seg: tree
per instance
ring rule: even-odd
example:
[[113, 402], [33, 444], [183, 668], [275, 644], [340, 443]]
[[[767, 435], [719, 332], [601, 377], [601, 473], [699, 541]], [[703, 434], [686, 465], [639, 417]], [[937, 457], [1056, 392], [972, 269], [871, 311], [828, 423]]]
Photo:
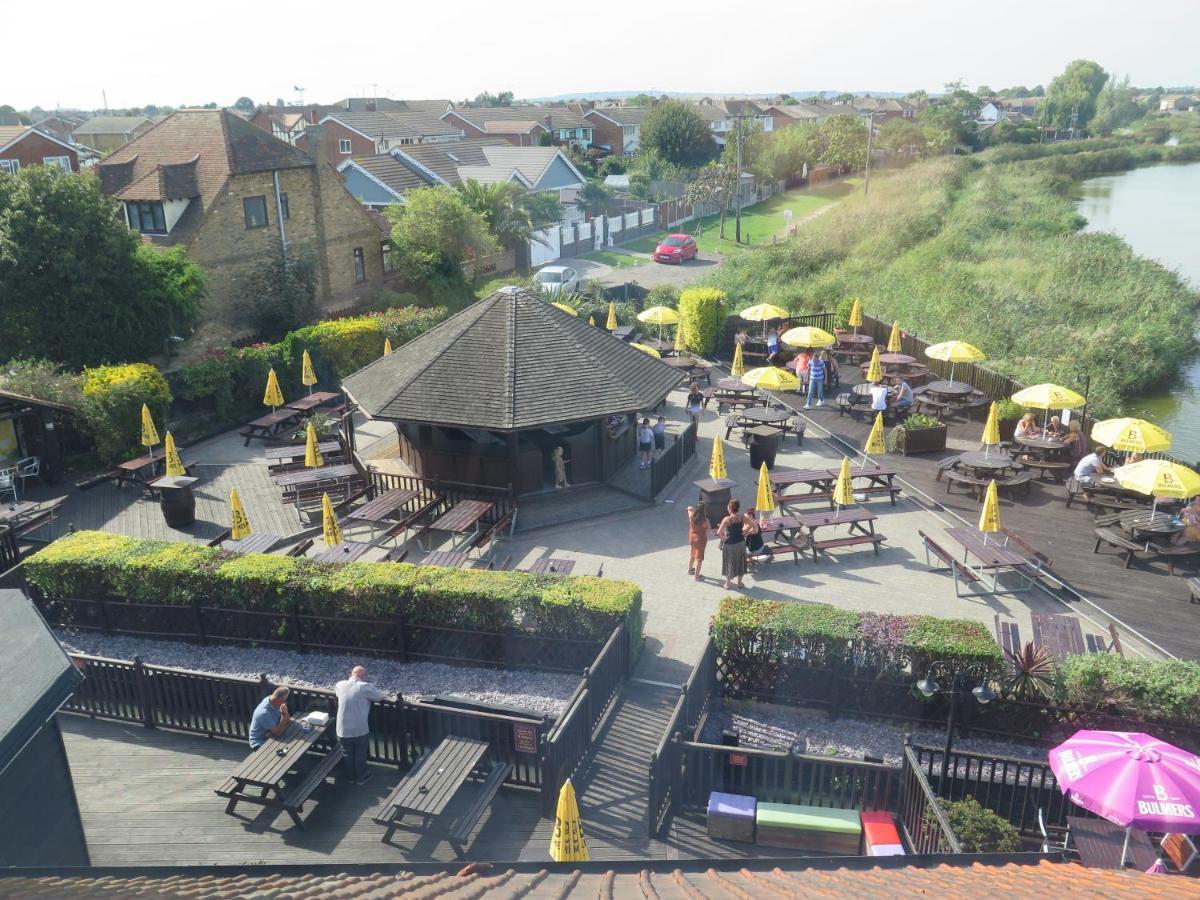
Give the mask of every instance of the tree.
[[1029, 88], [1023, 85], [1017, 85], [1012, 87], [1004, 88], [998, 92], [999, 96], [1010, 98], [1020, 98], [1032, 96]]
[[694, 179], [687, 184], [684, 197], [688, 204], [694, 206], [702, 204], [716, 204], [719, 208], [720, 216], [719, 225], [721, 238], [725, 238], [725, 222], [728, 209], [733, 196], [736, 182], [736, 170], [722, 162], [710, 164], [699, 171]]
[[960, 144], [975, 145], [977, 138], [975, 120], [979, 112], [980, 102], [977, 96], [966, 90], [962, 82], [958, 81], [945, 84], [946, 93], [932, 101], [921, 113], [921, 122], [938, 132], [946, 132], [950, 137], [950, 144]]
[[887, 120], [879, 127], [876, 140], [878, 146], [894, 153], [904, 153], [910, 155], [915, 155], [925, 152], [927, 141], [926, 132], [913, 121], [901, 118], [893, 118]]
[[1096, 112], [1097, 100], [1108, 78], [1106, 71], [1094, 61], [1079, 59], [1071, 62], [1064, 71], [1053, 79], [1046, 92], [1045, 100], [1047, 121], [1062, 130], [1086, 128]]
[[810, 168], [817, 164], [820, 156], [820, 144], [817, 126], [813, 123], [801, 122], [772, 132], [764, 143], [758, 158], [758, 167], [773, 181], [787, 181], [802, 176], [806, 164]]
[[840, 105], [849, 105], [853, 103], [857, 97], [852, 93], [844, 92], [834, 97], [833, 102]]
[[610, 193], [600, 182], [588, 181], [576, 196], [576, 207], [588, 215], [595, 216], [603, 213], [611, 202], [612, 198]]
[[484, 218], [491, 234], [499, 244], [516, 252], [520, 270], [527, 268], [528, 245], [531, 240], [537, 240], [535, 232], [558, 221], [561, 216], [561, 207], [556, 196], [548, 192], [531, 192], [515, 182], [481, 183], [472, 179], [460, 183], [455, 189], [469, 208]]
[[629, 98], [625, 102], [626, 105], [632, 107], [650, 107], [657, 101], [654, 97], [646, 93], [641, 93]]
[[864, 122], [855, 114], [840, 114], [831, 117], [820, 123], [818, 132], [822, 145], [820, 161], [825, 164], [855, 170], [861, 169], [865, 165], [868, 137], [868, 132]]
[[1145, 109], [1135, 101], [1136, 90], [1132, 87], [1128, 76], [1119, 82], [1111, 75], [1097, 100], [1096, 112], [1090, 124], [1090, 129], [1094, 134], [1107, 135], [1145, 115]]
[[486, 91], [476, 95], [471, 104], [476, 107], [488, 107], [492, 108], [501, 107], [511, 107], [514, 96], [513, 91], [503, 91], [494, 95]]
[[494, 251], [496, 246], [483, 216], [471, 209], [454, 189], [445, 186], [418, 188], [408, 193], [405, 204], [389, 206], [387, 215], [392, 224], [392, 237], [397, 269], [411, 280], [417, 281], [439, 277], [455, 282], [462, 282], [461, 262], [465, 259], [486, 255]]
[[4, 104], [0, 106], [0, 117], [5, 117], [10, 119], [15, 117], [18, 123], [24, 125], [32, 124], [29, 116], [19, 113], [12, 105]]
[[232, 108], [246, 112], [253, 112], [255, 108], [255, 103], [250, 97], [242, 96], [237, 99]]
[[693, 107], [680, 101], [670, 100], [656, 105], [646, 116], [640, 130], [639, 148], [656, 153], [667, 162], [681, 167], [693, 168], [703, 165], [717, 156], [717, 146], [708, 125]]
[[316, 309], [317, 269], [315, 258], [310, 251], [292, 248], [285, 252], [281, 243], [275, 240], [271, 251], [250, 274], [248, 282], [252, 319], [260, 337], [268, 341], [275, 341], [311, 319]]
[[46, 359], [76, 368], [108, 362], [141, 359], [162, 351], [169, 336], [186, 334], [197, 314], [204, 281], [202, 270], [179, 248], [164, 252], [143, 244], [127, 227], [116, 202], [100, 193], [96, 179], [88, 175], [69, 175], [56, 168], [32, 165], [11, 176], [0, 172], [0, 360], [18, 357]]

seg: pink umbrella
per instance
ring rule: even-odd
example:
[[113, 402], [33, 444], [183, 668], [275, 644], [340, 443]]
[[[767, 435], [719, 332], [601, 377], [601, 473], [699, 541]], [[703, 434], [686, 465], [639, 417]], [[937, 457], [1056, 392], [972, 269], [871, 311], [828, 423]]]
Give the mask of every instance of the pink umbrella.
[[1132, 829], [1192, 834], [1200, 832], [1200, 757], [1143, 733], [1111, 732], [1082, 730], [1049, 752], [1049, 762], [1064, 793], [1074, 803], [1126, 828], [1126, 838], [1121, 862], [1124, 866]]

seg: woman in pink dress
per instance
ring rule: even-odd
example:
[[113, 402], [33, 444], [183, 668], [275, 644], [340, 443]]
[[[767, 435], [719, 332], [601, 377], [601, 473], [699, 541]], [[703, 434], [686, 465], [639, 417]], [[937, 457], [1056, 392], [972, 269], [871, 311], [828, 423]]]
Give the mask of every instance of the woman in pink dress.
[[703, 506], [697, 505], [688, 507], [687, 511], [689, 528], [688, 537], [690, 552], [688, 573], [694, 575], [694, 580], [701, 580], [700, 572], [705, 553], [706, 546], [709, 539], [709, 524]]

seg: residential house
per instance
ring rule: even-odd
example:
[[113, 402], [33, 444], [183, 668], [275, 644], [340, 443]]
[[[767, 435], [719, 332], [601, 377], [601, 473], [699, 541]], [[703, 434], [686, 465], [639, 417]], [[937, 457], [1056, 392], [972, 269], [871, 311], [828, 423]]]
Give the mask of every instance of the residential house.
[[254, 125], [295, 146], [305, 149], [305, 131], [309, 124], [322, 124], [327, 158], [335, 161], [350, 156], [368, 155], [386, 152], [393, 146], [430, 142], [457, 141], [463, 136], [461, 131], [440, 119], [438, 114], [418, 110], [392, 109], [380, 111], [347, 110], [334, 107], [311, 106], [304, 108], [260, 108], [250, 120]]
[[1040, 114], [1044, 97], [1025, 97], [1023, 98], [1001, 98], [999, 102], [1005, 111], [1018, 113], [1029, 118], [1037, 118]]
[[752, 101], [731, 99], [717, 100], [706, 98], [693, 106], [708, 123], [717, 143], [723, 147], [727, 133], [735, 128], [734, 123], [738, 118], [755, 120], [760, 123], [764, 132], [771, 132], [774, 127], [774, 119], [765, 109]]
[[1194, 96], [1183, 94], [1169, 94], [1161, 97], [1159, 104], [1159, 111], [1172, 112], [1181, 112], [1191, 110], [1193, 107], [1200, 106], [1200, 100]]
[[65, 113], [55, 113], [39, 119], [33, 123], [38, 130], [55, 138], [65, 143], [71, 143], [73, 133], [85, 121]]
[[204, 318], [190, 348], [201, 351], [253, 333], [246, 304], [248, 278], [280, 243], [291, 252], [311, 252], [318, 268], [318, 301], [327, 308], [341, 306], [381, 285], [387, 229], [348, 193], [330, 162], [322, 157], [320, 135], [312, 136], [313, 154], [309, 155], [224, 110], [180, 110], [97, 165], [102, 191], [122, 202], [129, 227], [141, 233], [144, 240], [161, 245], [182, 245], [206, 273], [207, 285]]
[[980, 125], [989, 124], [993, 124], [1002, 118], [1005, 112], [1005, 108], [1002, 100], [996, 99], [985, 102], [981, 107], [977, 116], [976, 120]]
[[576, 146], [586, 149], [594, 143], [594, 125], [584, 117], [580, 110], [567, 105], [551, 106], [538, 106], [527, 105], [507, 107], [452, 107], [440, 117], [462, 131], [465, 139], [476, 139], [490, 137], [500, 137], [517, 146], [534, 146], [538, 144], [542, 134], [549, 134], [555, 144]]
[[155, 125], [154, 121], [147, 116], [98, 116], [90, 119], [75, 130], [73, 137], [76, 142], [84, 144], [102, 153], [108, 153], [116, 150], [146, 133]]
[[259, 106], [250, 117], [249, 121], [257, 127], [272, 134], [276, 138], [295, 145], [298, 139], [304, 135], [308, 120], [303, 110], [284, 107]]
[[800, 102], [792, 104], [773, 104], [766, 107], [763, 112], [772, 118], [772, 131], [791, 125], [804, 122], [818, 124], [831, 115], [830, 111], [823, 106], [808, 102]]
[[894, 98], [859, 97], [851, 105], [861, 114], [873, 115], [874, 121], [879, 124], [893, 118], [915, 119], [918, 111], [917, 107], [906, 100]]
[[641, 125], [650, 111], [650, 107], [611, 107], [613, 108], [592, 109], [584, 113], [584, 119], [593, 125], [594, 132], [593, 145], [608, 151], [612, 155], [633, 157], [638, 149]]
[[75, 147], [36, 127], [26, 126], [6, 126], [0, 126], [0, 171], [14, 173], [20, 169], [35, 165], [48, 165], [57, 166], [68, 172], [79, 172], [79, 156]]

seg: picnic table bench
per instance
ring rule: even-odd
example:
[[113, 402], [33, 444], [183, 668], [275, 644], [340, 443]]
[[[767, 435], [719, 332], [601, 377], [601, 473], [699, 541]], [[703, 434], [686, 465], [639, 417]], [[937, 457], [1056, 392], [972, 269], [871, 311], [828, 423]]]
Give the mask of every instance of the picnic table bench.
[[[1136, 540], [1123, 530], [1108, 516], [1103, 516], [1096, 520], [1100, 524], [1094, 530], [1096, 540], [1093, 553], [1098, 554], [1103, 543], [1117, 550], [1124, 563], [1123, 567], [1129, 569], [1136, 560], [1150, 562], [1160, 559], [1167, 561], [1169, 574], [1176, 575], [1176, 561], [1200, 555], [1200, 544], [1193, 543], [1179, 544], [1160, 544], [1146, 539]], [[1111, 517], [1118, 517], [1125, 513], [1113, 513]]]
[[419, 531], [415, 537], [419, 542], [421, 537], [433, 531], [442, 531], [454, 534], [469, 534], [472, 540], [479, 531], [481, 521], [495, 506], [494, 502], [481, 500], [464, 500], [457, 503]]
[[1127, 834], [1125, 828], [1101, 818], [1067, 816], [1068, 830], [1068, 839], [1078, 854], [1082, 865], [1095, 868], [1119, 869], [1125, 843], [1128, 838], [1128, 861], [1135, 871], [1144, 872], [1157, 861], [1157, 855], [1146, 832], [1135, 829]]
[[341, 394], [325, 391], [317, 391], [285, 404], [285, 408], [290, 409], [302, 414], [310, 414], [318, 408], [339, 398]]
[[[926, 565], [932, 570], [936, 571], [943, 570], [951, 572], [954, 583], [956, 596], [960, 597], [965, 596], [963, 586], [979, 582], [982, 578], [974, 570], [958, 559], [948, 550], [928, 536], [922, 529], [918, 533], [923, 542], [926, 559]], [[942, 562], [943, 566], [934, 565], [931, 558]]]
[[297, 423], [301, 415], [300, 411], [283, 407], [247, 423], [239, 434], [245, 438], [244, 446], [249, 446], [251, 440], [257, 439], [266, 441], [274, 440], [281, 431]]
[[[264, 454], [269, 470], [273, 474], [279, 474], [289, 470], [303, 467], [306, 453], [306, 444], [292, 444], [267, 448]], [[316, 447], [327, 465], [343, 461], [345, 457], [341, 443], [336, 440], [319, 441]]]
[[[1004, 593], [1016, 593], [1030, 590], [1034, 582], [1042, 577], [1043, 558], [1031, 554], [1027, 555], [1013, 548], [1007, 539], [985, 534], [972, 527], [946, 528], [946, 534], [963, 548], [964, 554], [960, 564], [975, 577], [962, 575], [962, 571], [955, 567], [955, 587], [957, 596], [964, 596], [960, 591], [959, 580], [960, 576], [970, 583], [981, 581], [985, 573], [991, 573], [990, 589], [975, 592], [972, 596], [986, 596]], [[998, 576], [1005, 571], [1018, 575], [1023, 579], [1023, 586], [1002, 590], [998, 584]], [[979, 561], [973, 567], [967, 560], [972, 555]], [[927, 548], [931, 542], [925, 538]]]
[[165, 461], [165, 455], [160, 453], [153, 456], [147, 454], [119, 464], [114, 471], [114, 475], [118, 488], [124, 487], [125, 483], [131, 481], [144, 485], [154, 478]]
[[443, 825], [451, 844], [460, 858], [471, 831], [514, 767], [511, 763], [497, 763], [489, 767], [481, 764], [489, 746], [489, 742], [450, 735], [424, 755], [400, 781], [383, 802], [372, 821], [387, 828], [382, 842], [388, 843], [397, 829], [404, 827], [403, 820], [407, 815], [419, 816], [422, 821], [420, 830], [425, 830], [435, 821], [442, 818], [452, 800], [474, 773], [483, 776], [479, 792], [465, 810]]
[[1006, 657], [1010, 662], [1022, 652], [1023, 646], [1021, 642], [1019, 628], [1016, 622], [1001, 620], [1000, 614], [996, 614], [994, 618], [996, 627], [997, 641]]
[[355, 561], [377, 545], [361, 542], [345, 541], [322, 551], [313, 557], [314, 561], [324, 563], [347, 563]]
[[431, 551], [422, 560], [421, 565], [446, 567], [451, 568], [460, 568], [470, 561], [469, 555], [462, 551]]
[[536, 560], [524, 571], [533, 574], [552, 576], [566, 576], [571, 574], [575, 565], [575, 560], [549, 557], [544, 557]]
[[281, 535], [252, 533], [249, 537], [237, 540], [226, 540], [219, 545], [220, 549], [246, 554], [252, 553], [267, 554], [280, 542], [284, 539]]
[[374, 499], [349, 511], [345, 517], [347, 521], [362, 522], [372, 525], [377, 525], [389, 521], [409, 503], [419, 495], [419, 491], [415, 489], [397, 488], [380, 494]]
[[[832, 489], [840, 471], [836, 469], [813, 469], [809, 470], [795, 470], [770, 473], [772, 484], [778, 494], [776, 501], [782, 506], [808, 501], [823, 500], [834, 506]], [[851, 480], [866, 478], [868, 485], [854, 487], [854, 494], [871, 496], [887, 495], [894, 506], [902, 489], [893, 482], [899, 470], [876, 464], [851, 467]], [[785, 494], [781, 489], [794, 484], [807, 485], [810, 492], [794, 495]]]

